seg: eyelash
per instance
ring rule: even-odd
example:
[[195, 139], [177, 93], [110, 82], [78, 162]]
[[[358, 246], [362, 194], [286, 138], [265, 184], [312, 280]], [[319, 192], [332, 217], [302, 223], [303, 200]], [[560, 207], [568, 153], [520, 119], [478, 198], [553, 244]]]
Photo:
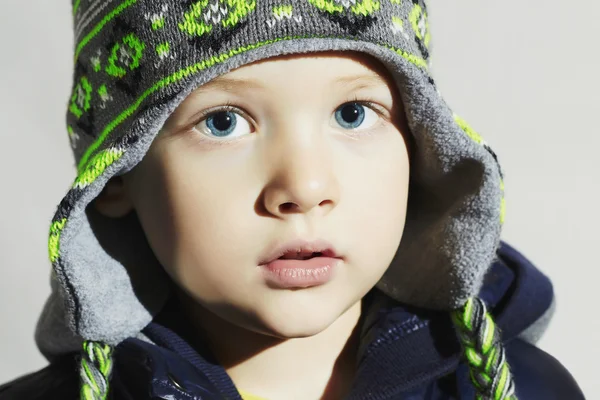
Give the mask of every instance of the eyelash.
[[390, 118], [386, 115], [385, 108], [376, 102], [371, 98], [367, 97], [360, 100], [357, 96], [353, 96], [351, 99], [341, 104], [338, 108], [342, 105], [350, 103], [355, 103], [369, 108], [373, 111], [378, 114], [379, 117], [387, 121]]
[[220, 112], [235, 112], [239, 114], [248, 120], [253, 121], [253, 120], [245, 111], [238, 107], [232, 103], [228, 102], [223, 105], [215, 107], [207, 110], [202, 110], [196, 118], [194, 118], [193, 126], [195, 126], [212, 115], [216, 114]]

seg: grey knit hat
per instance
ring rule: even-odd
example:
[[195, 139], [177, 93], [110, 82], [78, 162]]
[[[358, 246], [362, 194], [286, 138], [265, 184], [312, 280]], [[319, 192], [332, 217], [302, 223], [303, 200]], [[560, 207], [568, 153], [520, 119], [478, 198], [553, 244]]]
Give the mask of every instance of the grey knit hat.
[[[168, 281], [144, 237], [136, 217], [113, 220], [101, 216], [88, 206], [111, 177], [128, 172], [142, 159], [167, 118], [192, 90], [212, 79], [245, 64], [278, 55], [332, 50], [361, 52], [373, 56], [387, 67], [399, 88], [414, 141], [412, 176], [405, 233], [395, 259], [377, 287], [394, 299], [414, 306], [451, 311], [464, 344], [483, 355], [498, 344], [498, 334], [482, 303], [475, 298], [497, 249], [503, 216], [503, 182], [500, 168], [493, 152], [476, 133], [445, 104], [429, 72], [429, 29], [426, 5], [420, 0], [202, 0], [198, 1], [118, 0], [73, 0], [75, 41], [73, 90], [68, 104], [67, 127], [79, 171], [76, 180], [58, 207], [50, 229], [49, 254], [53, 266], [52, 283], [53, 292], [40, 319], [36, 335], [38, 346], [48, 358], [94, 343], [102, 343], [105, 350], [140, 332], [162, 308], [169, 294]], [[495, 377], [506, 365], [499, 355], [491, 367], [492, 385], [483, 381], [494, 392], [500, 385]], [[500, 390], [507, 396], [513, 392], [510, 378]], [[493, 340], [481, 336], [491, 330]]]

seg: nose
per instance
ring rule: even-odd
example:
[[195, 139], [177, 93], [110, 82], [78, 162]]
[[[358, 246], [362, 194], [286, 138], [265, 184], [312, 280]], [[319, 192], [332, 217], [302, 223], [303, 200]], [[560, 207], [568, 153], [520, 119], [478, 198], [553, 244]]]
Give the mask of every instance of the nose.
[[312, 214], [325, 215], [335, 208], [339, 201], [340, 191], [339, 182], [334, 170], [334, 158], [331, 147], [321, 135], [313, 135], [300, 138], [301, 133], [296, 131], [297, 135], [279, 140], [277, 145], [274, 145], [270, 164], [271, 178], [264, 189], [263, 196], [264, 206], [269, 213], [280, 218], [296, 214]]

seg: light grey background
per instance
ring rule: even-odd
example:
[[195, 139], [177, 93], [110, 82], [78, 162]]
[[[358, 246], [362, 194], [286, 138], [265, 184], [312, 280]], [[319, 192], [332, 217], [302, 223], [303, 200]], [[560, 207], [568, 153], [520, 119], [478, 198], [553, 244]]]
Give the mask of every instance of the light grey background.
[[[594, 0], [566, 1], [526, 1], [429, 0], [433, 46], [433, 73], [444, 96], [454, 110], [470, 122], [498, 152], [506, 174], [507, 214], [504, 238], [523, 252], [553, 280], [558, 304], [556, 315], [540, 346], [560, 360], [571, 371], [590, 399], [600, 395], [600, 381], [592, 361], [600, 359], [600, 346], [597, 341], [600, 324], [592, 298], [599, 292], [598, 240], [600, 183], [598, 119], [600, 112], [600, 59], [597, 42], [600, 38], [600, 3]], [[70, 6], [68, 0], [0, 0], [0, 204], [0, 340], [0, 383], [46, 365], [34, 346], [33, 333], [37, 316], [49, 291], [49, 266], [46, 241], [50, 218], [75, 175], [63, 117], [70, 88], [72, 49]]]

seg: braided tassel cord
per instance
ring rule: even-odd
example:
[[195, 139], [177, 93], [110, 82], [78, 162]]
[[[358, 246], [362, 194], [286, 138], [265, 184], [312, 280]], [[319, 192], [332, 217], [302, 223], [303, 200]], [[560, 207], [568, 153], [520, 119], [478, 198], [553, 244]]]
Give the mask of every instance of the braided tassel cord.
[[97, 342], [85, 341], [83, 345], [83, 349], [80, 367], [81, 388], [80, 395], [80, 400], [106, 400], [109, 390], [109, 382], [113, 364], [112, 356], [113, 348], [105, 344]]
[[452, 317], [460, 338], [469, 367], [471, 380], [477, 391], [477, 400], [517, 400], [512, 376], [505, 356], [505, 352], [501, 342], [498, 329], [487, 310], [483, 301], [478, 298], [470, 298], [462, 308], [453, 312]]

